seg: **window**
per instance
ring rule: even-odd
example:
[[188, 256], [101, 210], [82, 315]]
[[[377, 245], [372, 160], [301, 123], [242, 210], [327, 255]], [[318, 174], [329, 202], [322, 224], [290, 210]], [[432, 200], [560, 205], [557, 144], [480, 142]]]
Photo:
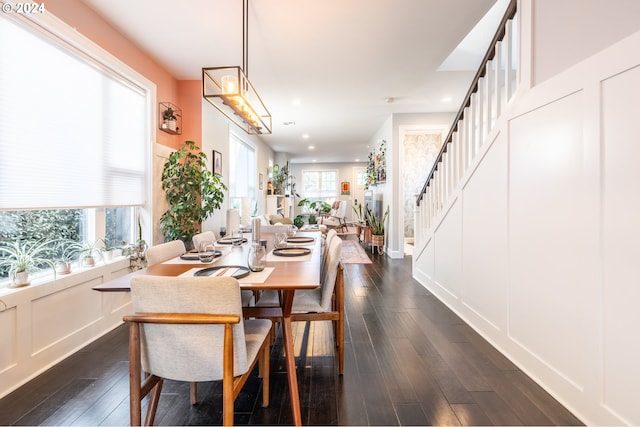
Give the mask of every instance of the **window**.
[[317, 200], [330, 203], [338, 197], [338, 170], [319, 170], [313, 171], [307, 170], [302, 172], [303, 184], [303, 193], [302, 197], [312, 200]]
[[155, 105], [154, 86], [144, 78], [104, 53], [92, 43], [46, 14], [27, 19], [13, 14], [2, 14], [0, 20], [0, 158], [0, 243], [18, 240], [51, 240], [65, 238], [81, 241], [104, 240], [115, 246], [122, 240], [132, 242], [137, 234], [136, 221], [136, 207], [147, 204], [149, 152], [152, 140], [151, 120]]
[[230, 133], [230, 153], [229, 164], [234, 166], [229, 168], [229, 190], [231, 206], [238, 209], [242, 209], [242, 198], [248, 198], [252, 200], [254, 198], [257, 178], [256, 171], [257, 168], [255, 148], [251, 146], [240, 138], [234, 133]]

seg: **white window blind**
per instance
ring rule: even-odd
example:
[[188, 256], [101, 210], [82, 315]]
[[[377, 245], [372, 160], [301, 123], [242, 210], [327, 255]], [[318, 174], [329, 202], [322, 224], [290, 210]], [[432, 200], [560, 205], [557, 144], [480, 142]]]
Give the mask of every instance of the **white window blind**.
[[256, 184], [256, 172], [257, 166], [255, 149], [243, 141], [234, 133], [230, 133], [230, 156], [229, 163], [230, 167], [229, 176], [229, 191], [231, 197], [254, 197]]
[[146, 91], [42, 30], [38, 30], [29, 25], [0, 16], [0, 129], [0, 210], [11, 210], [38, 208], [107, 207], [144, 204], [146, 198], [147, 154], [149, 143], [149, 115]]

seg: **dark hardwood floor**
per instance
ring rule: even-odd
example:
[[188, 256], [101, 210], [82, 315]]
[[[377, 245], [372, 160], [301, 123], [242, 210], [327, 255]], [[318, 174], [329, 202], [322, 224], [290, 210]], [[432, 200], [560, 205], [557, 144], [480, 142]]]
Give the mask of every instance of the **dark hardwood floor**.
[[[345, 268], [346, 328], [345, 375], [337, 376], [330, 322], [295, 323], [294, 328], [303, 423], [311, 425], [582, 425], [580, 421], [484, 340], [411, 277], [411, 259], [393, 260], [373, 254], [373, 265], [346, 264]], [[127, 425], [129, 420], [128, 393], [127, 329], [121, 326], [0, 400], [0, 425]], [[282, 346], [279, 338], [272, 349], [271, 404], [267, 409], [260, 406], [260, 381], [254, 373], [236, 402], [235, 424], [292, 424]], [[188, 384], [166, 381], [156, 419], [156, 425], [213, 425], [221, 423], [221, 386], [217, 383], [206, 383], [199, 386], [200, 403], [194, 406], [189, 404]]]

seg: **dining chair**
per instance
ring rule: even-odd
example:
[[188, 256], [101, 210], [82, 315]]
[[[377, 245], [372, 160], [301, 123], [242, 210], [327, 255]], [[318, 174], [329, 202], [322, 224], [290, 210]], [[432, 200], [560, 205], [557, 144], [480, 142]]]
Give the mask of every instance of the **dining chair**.
[[184, 242], [181, 240], [174, 240], [168, 242], [153, 246], [147, 249], [146, 256], [147, 262], [147, 266], [153, 265], [174, 258], [183, 254], [187, 251]]
[[194, 250], [198, 250], [200, 243], [204, 241], [210, 241], [214, 242], [216, 241], [216, 237], [213, 231], [205, 231], [200, 233], [193, 236], [192, 241], [194, 248]]
[[144, 425], [153, 425], [164, 379], [191, 382], [191, 403], [195, 404], [197, 400], [195, 383], [205, 381], [223, 381], [223, 425], [233, 425], [234, 402], [258, 360], [263, 392], [262, 406], [269, 405], [269, 347], [267, 339], [273, 323], [266, 319], [243, 319], [239, 282], [232, 277], [173, 277], [144, 275], [131, 278], [131, 294], [134, 313], [123, 317], [130, 327], [129, 341], [130, 393], [130, 425], [141, 425], [141, 400], [151, 393]]
[[320, 275], [321, 279], [321, 283], [324, 282], [324, 278], [327, 270], [327, 260], [328, 260], [327, 256], [329, 249], [331, 245], [331, 241], [335, 238], [339, 238], [335, 229], [329, 229], [325, 238], [323, 246], [323, 251], [321, 259], [321, 270]]
[[[310, 290], [300, 290], [295, 292], [293, 301], [291, 321], [324, 321], [329, 320], [333, 322], [334, 339], [338, 352], [338, 371], [341, 376], [344, 372], [344, 271], [340, 259], [343, 240], [339, 238], [333, 238], [329, 243], [329, 248], [326, 256], [327, 260], [325, 273], [318, 288]], [[259, 307], [266, 307], [280, 305], [280, 295], [277, 291], [267, 290], [262, 293], [260, 298], [255, 305]]]

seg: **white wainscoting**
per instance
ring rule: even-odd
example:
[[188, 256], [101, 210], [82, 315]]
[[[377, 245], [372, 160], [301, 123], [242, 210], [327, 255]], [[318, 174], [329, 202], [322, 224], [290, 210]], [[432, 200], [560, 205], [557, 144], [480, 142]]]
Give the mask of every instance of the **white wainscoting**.
[[122, 315], [129, 313], [130, 299], [129, 293], [105, 293], [92, 290], [93, 286], [121, 276], [130, 272], [128, 258], [122, 258], [104, 265], [81, 269], [67, 276], [59, 276], [55, 281], [30, 285], [25, 288], [0, 290], [0, 297], [7, 306], [0, 304], [0, 386], [0, 398], [14, 390], [39, 374], [122, 323]]
[[640, 353], [640, 189], [640, 32], [536, 87], [519, 93], [481, 151], [422, 241], [424, 245], [414, 249], [414, 276], [577, 416], [588, 425], [639, 425]]

